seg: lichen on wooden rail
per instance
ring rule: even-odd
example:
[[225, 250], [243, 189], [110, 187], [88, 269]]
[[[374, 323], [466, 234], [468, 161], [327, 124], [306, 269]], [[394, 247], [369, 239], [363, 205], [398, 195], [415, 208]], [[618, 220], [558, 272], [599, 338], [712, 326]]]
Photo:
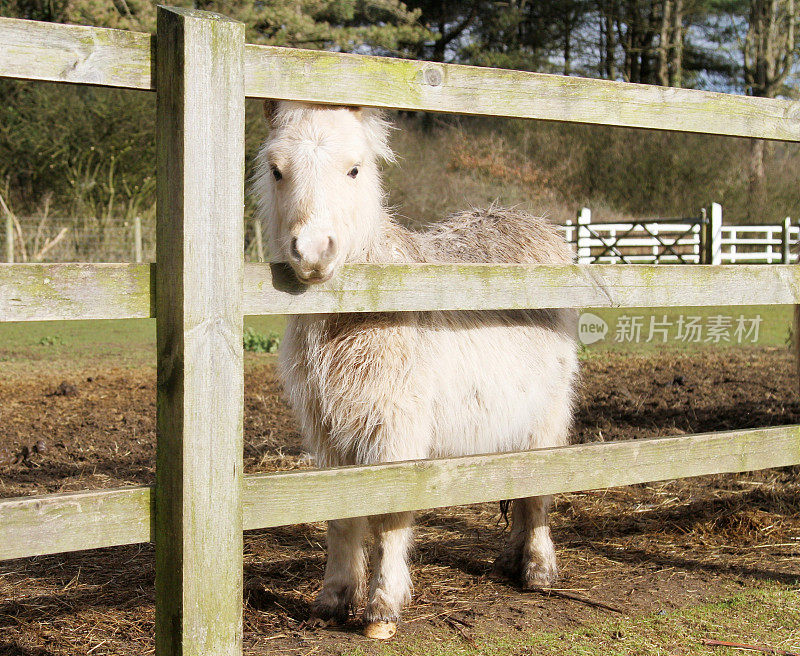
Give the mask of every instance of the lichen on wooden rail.
[[[334, 279], [322, 285], [307, 286], [299, 283], [285, 264], [245, 264], [243, 311], [246, 315], [352, 312], [515, 309], [565, 307], [664, 307], [800, 303], [800, 267], [793, 265], [553, 265], [449, 264], [346, 265]], [[156, 264], [0, 264], [0, 321], [145, 318], [155, 316], [153, 284]]]
[[[796, 141], [800, 141], [800, 106], [799, 102], [538, 73], [248, 44], [245, 48], [245, 92], [247, 96], [402, 109], [514, 117]], [[147, 34], [99, 28], [0, 18], [0, 76], [150, 90], [155, 89], [152, 73], [153, 37]]]
[[154, 264], [70, 264], [0, 264], [0, 322], [56, 320], [146, 318], [154, 316]]
[[93, 490], [28, 497], [0, 499], [0, 560], [136, 543], [149, 541], [151, 536], [152, 492], [151, 487], [129, 487], [107, 490]]
[[[718, 473], [740, 472], [800, 464], [800, 424], [780, 427], [591, 444], [512, 453], [317, 470], [251, 475], [244, 478], [243, 523], [245, 530], [347, 517], [459, 505], [543, 494], [571, 492]], [[28, 556], [146, 541], [150, 539], [151, 488], [134, 487], [23, 498], [0, 499], [0, 560]]]
[[249, 529], [387, 513], [621, 486], [710, 474], [740, 472], [800, 464], [800, 425], [781, 427], [579, 445], [495, 455], [484, 455], [302, 472], [285, 472], [245, 477], [244, 528]]
[[789, 265], [734, 265], [720, 266], [684, 265], [520, 265], [498, 264], [427, 264], [347, 265], [329, 283], [307, 286], [300, 284], [284, 264], [254, 264], [245, 266], [245, 314], [275, 314], [433, 310], [477, 310], [576, 307], [650, 307], [773, 304], [793, 304], [800, 300], [800, 267]]
[[151, 67], [152, 35], [115, 29], [89, 27], [0, 17], [0, 77], [6, 77], [148, 90], [152, 89]]
[[247, 45], [246, 50], [246, 92], [248, 96], [388, 108], [524, 118], [760, 138], [793, 141], [800, 141], [800, 103], [703, 91], [511, 70], [265, 46]]
[[154, 316], [153, 271], [155, 264], [71, 264], [0, 264], [0, 321], [34, 321], [49, 320], [146, 318]]

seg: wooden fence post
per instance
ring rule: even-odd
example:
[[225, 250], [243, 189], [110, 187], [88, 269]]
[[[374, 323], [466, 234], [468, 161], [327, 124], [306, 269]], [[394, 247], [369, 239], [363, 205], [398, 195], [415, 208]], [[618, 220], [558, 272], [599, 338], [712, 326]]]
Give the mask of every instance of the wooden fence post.
[[142, 229], [140, 216], [136, 216], [134, 219], [134, 239], [135, 261], [137, 263], [142, 263], [143, 261]]
[[708, 241], [708, 229], [709, 225], [706, 208], [701, 208], [701, 221], [699, 229], [698, 244], [698, 264], [708, 264], [708, 255], [709, 251], [707, 243]]
[[6, 237], [6, 260], [9, 264], [14, 262], [14, 230], [13, 219], [10, 213], [6, 213], [5, 229]]
[[265, 257], [263, 244], [262, 227], [261, 222], [258, 217], [254, 217], [253, 224], [256, 246], [258, 261], [263, 262], [265, 261]]
[[791, 217], [785, 217], [782, 226], [781, 258], [782, 264], [791, 264], [790, 238], [791, 230]]
[[708, 228], [708, 237], [707, 241], [708, 251], [707, 263], [712, 264], [721, 264], [721, 231], [723, 219], [722, 210], [722, 206], [717, 203], [712, 203], [711, 210], [711, 216]]
[[587, 263], [591, 263], [591, 250], [589, 244], [589, 240], [591, 237], [589, 230], [585, 226], [591, 225], [591, 210], [585, 207], [579, 210], [577, 217], [577, 238], [576, 242], [577, 248], [577, 260], [579, 264]]
[[156, 285], [158, 362], [157, 409], [157, 461], [155, 503], [156, 590], [156, 655], [161, 656], [239, 656], [242, 652], [242, 460], [243, 392], [242, 316], [244, 199], [244, 25], [216, 14], [188, 9], [158, 7], [156, 57], [158, 180]]

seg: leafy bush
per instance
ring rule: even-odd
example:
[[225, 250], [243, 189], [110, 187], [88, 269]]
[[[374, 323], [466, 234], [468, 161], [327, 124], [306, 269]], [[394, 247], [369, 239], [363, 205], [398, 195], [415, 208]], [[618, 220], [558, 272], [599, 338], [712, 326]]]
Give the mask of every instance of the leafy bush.
[[257, 353], [276, 353], [280, 343], [280, 337], [276, 332], [272, 331], [265, 335], [249, 327], [244, 331], [243, 340], [244, 350]]

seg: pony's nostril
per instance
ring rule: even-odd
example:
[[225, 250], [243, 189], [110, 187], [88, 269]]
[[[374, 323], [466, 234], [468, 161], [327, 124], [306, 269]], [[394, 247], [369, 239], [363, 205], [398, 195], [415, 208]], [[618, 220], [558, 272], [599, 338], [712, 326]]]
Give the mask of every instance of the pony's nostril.
[[337, 244], [335, 238], [332, 236], [330, 236], [326, 247], [322, 255], [321, 259], [325, 260], [326, 262], [332, 260], [335, 256], [337, 252]]
[[302, 259], [299, 251], [297, 245], [298, 240], [297, 237], [293, 237], [290, 244], [290, 254], [292, 258], [298, 261]]

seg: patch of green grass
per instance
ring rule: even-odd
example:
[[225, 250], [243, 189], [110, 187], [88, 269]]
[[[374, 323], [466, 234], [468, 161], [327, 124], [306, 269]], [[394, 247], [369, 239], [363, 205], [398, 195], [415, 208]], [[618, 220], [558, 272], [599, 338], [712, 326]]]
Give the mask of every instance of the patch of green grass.
[[267, 353], [272, 354], [277, 352], [280, 344], [280, 336], [274, 331], [270, 331], [266, 334], [258, 331], [252, 327], [248, 327], [244, 330], [243, 341], [244, 351], [259, 353]]
[[454, 656], [618, 656], [729, 656], [745, 653], [729, 647], [703, 645], [703, 639], [771, 647], [800, 653], [800, 590], [781, 587], [772, 587], [767, 589], [751, 590], [711, 603], [641, 616], [588, 622], [577, 628], [563, 631], [536, 631], [513, 637], [473, 634], [474, 644], [470, 644], [458, 635], [444, 636], [437, 634], [436, 639], [403, 638], [402, 626], [397, 640], [383, 644], [372, 643], [343, 652], [341, 656], [393, 656], [397, 655]]
[[[762, 347], [782, 347], [788, 343], [793, 311], [792, 306], [754, 306], [740, 307], [672, 308], [656, 309], [634, 308], [604, 309], [588, 309], [581, 314], [593, 314], [608, 325], [605, 338], [582, 348], [584, 357], [599, 356], [606, 352], [646, 353], [667, 348], [679, 350], [696, 350], [701, 348]], [[0, 363], [7, 367], [29, 367], [41, 364], [66, 366], [88, 362], [102, 361], [105, 366], [155, 366], [155, 320], [116, 320], [0, 323]], [[275, 352], [276, 341], [282, 336], [285, 326], [285, 316], [247, 316], [245, 320], [246, 340], [250, 359]], [[701, 341], [685, 341], [677, 338], [678, 325], [682, 316], [685, 322], [696, 316], [702, 328]], [[747, 323], [760, 318], [757, 339], [745, 338], [740, 345], [736, 339], [737, 320], [741, 315]], [[730, 318], [727, 340], [707, 341], [709, 325], [719, 316]], [[626, 320], [629, 324], [636, 317], [640, 328], [636, 336], [629, 329], [623, 336], [620, 327]], [[651, 321], [656, 330], [650, 335]], [[667, 341], [663, 340], [664, 334], [659, 328], [666, 331]]]
[[155, 363], [155, 320], [97, 320], [93, 321], [61, 321], [0, 323], [0, 360], [8, 365], [16, 363], [34, 366], [38, 363], [44, 363], [48, 365], [101, 359], [122, 366]]
[[[0, 323], [0, 361], [5, 369], [28, 368], [44, 365], [59, 368], [101, 362], [103, 366], [156, 366], [156, 323], [154, 319], [21, 322]], [[282, 335], [285, 325], [285, 317], [280, 316], [245, 317], [245, 329], [260, 335]]]
[[743, 653], [730, 647], [703, 645], [703, 639], [771, 647], [796, 652], [800, 649], [800, 592], [795, 589], [771, 590], [750, 591], [720, 601], [641, 617], [606, 621], [571, 632], [534, 634], [527, 643], [535, 654], [561, 656], [564, 652], [584, 656], [679, 655], [683, 656], [713, 654], [721, 656]]

